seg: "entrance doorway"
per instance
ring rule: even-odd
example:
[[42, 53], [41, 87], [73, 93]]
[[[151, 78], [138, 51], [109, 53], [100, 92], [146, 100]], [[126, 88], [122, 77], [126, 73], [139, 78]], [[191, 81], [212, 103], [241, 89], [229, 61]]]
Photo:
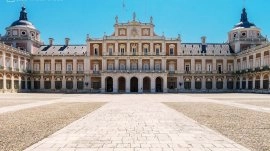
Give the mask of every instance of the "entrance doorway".
[[151, 92], [151, 79], [149, 77], [145, 77], [143, 80], [143, 92]]
[[118, 80], [118, 84], [119, 88], [118, 89], [120, 93], [121, 93], [125, 92], [126, 88], [126, 81], [124, 77], [120, 77]]
[[161, 77], [157, 77], [156, 80], [156, 92], [163, 92], [163, 79]]
[[106, 92], [113, 92], [113, 81], [112, 77], [107, 77], [106, 80]]
[[138, 92], [138, 78], [134, 77], [132, 77], [130, 81], [130, 91], [133, 92]]

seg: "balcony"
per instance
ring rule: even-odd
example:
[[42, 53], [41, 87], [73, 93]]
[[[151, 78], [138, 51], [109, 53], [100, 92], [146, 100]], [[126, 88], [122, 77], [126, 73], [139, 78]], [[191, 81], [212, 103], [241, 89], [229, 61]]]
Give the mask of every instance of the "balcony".
[[51, 74], [51, 71], [44, 71], [44, 74]]
[[175, 74], [175, 71], [169, 71], [168, 74]]
[[62, 71], [55, 71], [55, 74], [62, 74]]
[[66, 71], [66, 74], [72, 74], [74, 72], [70, 71]]
[[40, 74], [40, 71], [33, 71], [33, 74]]
[[77, 71], [77, 74], [84, 74], [84, 71]]
[[100, 71], [93, 71], [93, 75], [100, 75]]

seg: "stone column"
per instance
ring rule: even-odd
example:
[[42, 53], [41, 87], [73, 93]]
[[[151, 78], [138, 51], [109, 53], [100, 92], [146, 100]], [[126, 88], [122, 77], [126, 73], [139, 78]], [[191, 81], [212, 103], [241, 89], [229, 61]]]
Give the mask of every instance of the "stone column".
[[215, 90], [216, 90], [216, 84], [217, 80], [216, 82], [216, 76], [214, 76], [212, 82], [212, 89]]
[[263, 67], [265, 65], [264, 62], [264, 53], [261, 53], [261, 57], [260, 60], [261, 58], [260, 62], [261, 60], [261, 65], [259, 65]]
[[166, 71], [166, 61], [165, 57], [162, 57], [162, 71]]
[[42, 56], [40, 59], [40, 73], [43, 74], [44, 72], [44, 58]]
[[24, 77], [25, 85], [25, 90], [29, 89], [28, 88], [28, 84], [27, 86], [28, 81], [26, 76]]
[[255, 85], [256, 77], [255, 75], [252, 79], [253, 80], [252, 85], [252, 89], [255, 89]]
[[250, 79], [246, 78], [246, 89], [248, 89], [248, 80]]
[[263, 75], [261, 73], [260, 78], [260, 89], [263, 89]]
[[125, 77], [126, 81], [126, 92], [129, 93], [130, 93], [130, 77]]
[[141, 93], [143, 92], [143, 81], [142, 77], [138, 76], [140, 77], [136, 77], [138, 78], [138, 92]]
[[51, 60], [51, 73], [53, 73], [54, 75], [55, 71], [55, 59], [53, 57]]
[[154, 58], [152, 56], [150, 59], [150, 69], [151, 71], [154, 70]]
[[155, 78], [152, 78], [151, 81], [151, 93], [155, 93]]
[[140, 56], [138, 59], [138, 70], [142, 70], [142, 58]]
[[216, 72], [217, 70], [216, 59], [213, 59], [213, 73], [218, 73]]
[[105, 84], [105, 77], [103, 76], [101, 76], [101, 92], [104, 93], [105, 93], [105, 87], [106, 89]]
[[5, 71], [6, 68], [6, 55], [5, 51], [2, 51], [3, 57], [3, 61], [2, 59], [3, 63], [3, 67]]
[[[176, 68], [178, 74], [179, 73], [181, 72], [181, 64], [180, 66], [181, 62], [180, 58], [177, 58], [177, 70]], [[179, 85], [179, 84], [178, 83], [178, 85]]]
[[185, 73], [184, 59], [182, 58], [180, 58], [180, 73]]
[[257, 53], [253, 54], [253, 69], [255, 69], [256, 65], [256, 54]]
[[227, 59], [225, 57], [223, 60], [223, 73], [227, 73], [227, 69], [228, 71], [227, 66]]
[[126, 55], [130, 55], [130, 42], [127, 42], [127, 50], [125, 51], [127, 51]]
[[21, 59], [19, 55], [18, 57], [18, 69], [20, 73], [21, 71]]
[[204, 59], [202, 59], [202, 73], [205, 73], [206, 69], [206, 60]]
[[66, 74], [66, 59], [62, 59], [62, 74]]
[[115, 67], [114, 68], [115, 70], [119, 70], [119, 59], [117, 58], [115, 58]]
[[223, 89], [226, 90], [227, 90], [227, 80], [228, 80], [226, 76], [224, 76], [223, 83]]
[[130, 70], [130, 58], [128, 57], [126, 61], [126, 65], [127, 63], [126, 68], [128, 70]]
[[11, 90], [14, 91], [14, 75], [12, 73], [11, 80]]
[[239, 89], [242, 89], [242, 83], [243, 77], [241, 75], [240, 80], [240, 85]]
[[55, 78], [56, 77], [52, 76], [51, 83], [51, 89], [54, 90], [55, 88]]
[[206, 80], [205, 76], [203, 76], [202, 81], [202, 90], [206, 90]]
[[193, 57], [191, 60], [191, 73], [195, 73], [195, 59]]
[[113, 78], [113, 93], [118, 93], [118, 79], [115, 75]]
[[138, 44], [138, 53], [139, 55], [143, 55], [142, 48], [142, 43], [140, 41]]
[[115, 42], [115, 51], [114, 49], [115, 53], [114, 51], [115, 55], [117, 55], [119, 54], [119, 49], [118, 44], [119, 43]]
[[154, 52], [154, 46], [152, 41], [150, 44], [150, 55], [154, 55], [155, 50]]
[[103, 71], [107, 71], [107, 60], [104, 58], [102, 61], [102, 69]]
[[3, 73], [3, 89], [5, 92], [7, 88], [6, 87], [6, 73]]
[[195, 90], [195, 80], [194, 76], [192, 76], [191, 81], [191, 90]]
[[[73, 78], [73, 90], [77, 90], [77, 80], [75, 75]], [[76, 71], [77, 71], [77, 70], [76, 69]]]
[[77, 74], [77, 58], [74, 58], [73, 61], [73, 67], [72, 68], [73, 74]]
[[14, 70], [14, 57], [12, 53], [11, 55], [11, 68], [13, 72]]
[[66, 90], [66, 78], [67, 77], [63, 76], [62, 83], [62, 90]]
[[41, 75], [40, 84], [40, 88], [41, 90], [44, 89], [44, 79], [43, 75]]
[[163, 76], [163, 82], [164, 80], [163, 87], [163, 92], [166, 93], [168, 92], [167, 85], [167, 76]]

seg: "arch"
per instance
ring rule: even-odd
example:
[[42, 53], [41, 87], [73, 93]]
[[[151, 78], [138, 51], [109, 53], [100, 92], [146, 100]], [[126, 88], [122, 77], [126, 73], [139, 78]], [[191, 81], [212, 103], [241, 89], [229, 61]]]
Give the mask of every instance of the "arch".
[[144, 77], [143, 80], [143, 92], [151, 92], [151, 79], [148, 77]]
[[252, 89], [253, 87], [253, 79], [254, 78], [250, 77], [248, 79], [248, 89]]
[[126, 79], [123, 77], [119, 77], [118, 80], [118, 91], [121, 92], [125, 92], [126, 90]]
[[163, 92], [163, 78], [161, 77], [157, 77], [155, 81], [156, 83], [156, 92]]
[[232, 90], [234, 87], [234, 79], [232, 78], [228, 78], [227, 81], [227, 89], [228, 89]]
[[138, 78], [136, 77], [132, 77], [130, 80], [130, 92], [138, 92]]
[[113, 78], [111, 77], [107, 77], [105, 78], [105, 82], [106, 86], [105, 84], [106, 88], [105, 86], [106, 92], [113, 92]]

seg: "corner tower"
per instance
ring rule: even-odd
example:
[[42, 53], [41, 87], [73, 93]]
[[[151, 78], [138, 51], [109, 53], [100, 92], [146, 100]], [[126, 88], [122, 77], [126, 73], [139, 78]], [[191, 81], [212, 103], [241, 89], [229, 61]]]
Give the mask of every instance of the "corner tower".
[[26, 9], [27, 8], [23, 7], [22, 8], [20, 12], [19, 20], [18, 20], [14, 22], [8, 27], [6, 29], [6, 33], [0, 40], [6, 44], [20, 49], [21, 50], [31, 53], [32, 53], [39, 48], [42, 43], [41, 44], [40, 37], [40, 33], [30, 21], [28, 21], [28, 19]]
[[229, 42], [231, 47], [234, 51], [236, 53], [241, 52], [241, 51], [249, 48], [255, 46], [260, 45], [266, 42], [266, 38], [261, 35], [261, 29], [257, 27], [256, 26], [254, 23], [249, 22], [247, 13], [245, 8], [243, 8], [240, 20], [240, 22], [233, 26], [235, 27], [229, 32], [228, 37]]

